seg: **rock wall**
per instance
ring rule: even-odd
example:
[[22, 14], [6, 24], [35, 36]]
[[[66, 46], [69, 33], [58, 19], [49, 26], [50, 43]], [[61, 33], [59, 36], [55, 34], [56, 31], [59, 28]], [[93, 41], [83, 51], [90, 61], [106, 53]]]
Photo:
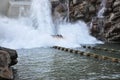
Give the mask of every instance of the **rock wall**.
[[70, 20], [73, 21], [80, 20], [84, 20], [86, 22], [92, 21], [90, 20], [94, 17], [95, 17], [99, 9], [98, 8], [100, 7], [98, 7], [100, 4], [100, 0], [78, 0], [74, 1], [74, 0], [70, 2]]
[[120, 1], [118, 0], [108, 0], [107, 3], [106, 9], [107, 7], [105, 14], [106, 21], [105, 19], [106, 23], [105, 21], [105, 30], [107, 31], [104, 31], [104, 36], [106, 40], [107, 41], [112, 42], [110, 41], [115, 42], [120, 42]]
[[[69, 16], [70, 22], [76, 22], [78, 20], [82, 20], [89, 24], [88, 25], [90, 29], [91, 33], [91, 35], [95, 36], [97, 38], [106, 42], [120, 42], [120, 30], [119, 32], [120, 26], [120, 1], [118, 0], [106, 0], [106, 4], [105, 8], [106, 6], [103, 16], [105, 17], [101, 18], [97, 17], [98, 12], [101, 8], [101, 4], [102, 0], [69, 0]], [[63, 3], [63, 0], [58, 0], [60, 1], [54, 2], [52, 10], [53, 9], [55, 9], [60, 4], [58, 3], [66, 4], [65, 2], [68, 0], [64, 0], [64, 3]], [[66, 11], [68, 11], [67, 9]]]

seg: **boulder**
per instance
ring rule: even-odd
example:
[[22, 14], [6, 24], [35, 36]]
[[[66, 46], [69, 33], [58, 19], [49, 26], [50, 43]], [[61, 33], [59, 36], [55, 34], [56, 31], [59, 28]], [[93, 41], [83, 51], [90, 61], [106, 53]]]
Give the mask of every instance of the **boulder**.
[[10, 54], [11, 63], [9, 65], [11, 66], [17, 64], [18, 60], [17, 62], [18, 55], [16, 51], [16, 50], [3, 47], [0, 47], [0, 51], [1, 50], [8, 52], [9, 56]]
[[2, 78], [2, 80], [5, 79], [13, 79], [13, 73], [11, 67], [9, 66], [11, 63], [11, 59], [9, 53], [6, 51], [0, 50], [0, 78]]

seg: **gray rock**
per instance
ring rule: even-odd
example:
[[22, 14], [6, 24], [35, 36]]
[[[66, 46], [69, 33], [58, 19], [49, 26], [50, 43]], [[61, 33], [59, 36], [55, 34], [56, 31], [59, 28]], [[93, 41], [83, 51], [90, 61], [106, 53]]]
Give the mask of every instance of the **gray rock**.
[[118, 6], [120, 6], [120, 1], [115, 1], [113, 5], [114, 8]]

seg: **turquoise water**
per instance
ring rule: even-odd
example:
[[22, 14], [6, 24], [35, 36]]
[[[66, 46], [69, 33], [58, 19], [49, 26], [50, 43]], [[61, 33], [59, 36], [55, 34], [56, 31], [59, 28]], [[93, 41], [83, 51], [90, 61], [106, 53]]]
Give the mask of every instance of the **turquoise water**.
[[[57, 50], [56, 50], [52, 48], [35, 48], [33, 49], [21, 49], [17, 50], [19, 55], [19, 62], [15, 67], [16, 69], [15, 80], [120, 80], [120, 65], [119, 63], [115, 63], [108, 61], [100, 60], [92, 58], [84, 57], [86, 56], [81, 56], [78, 54], [74, 54]], [[117, 44], [106, 44], [104, 45], [96, 45], [98, 46], [112, 48], [120, 49], [120, 46]], [[100, 54], [100, 51], [96, 51], [92, 50], [82, 49], [85, 51], [95, 52], [99, 54]], [[111, 53], [110, 54], [102, 51], [102, 55], [106, 55], [106, 53], [109, 57]], [[119, 53], [115, 54], [117, 53], [111, 55], [115, 56]], [[120, 56], [119, 57], [120, 59]]]

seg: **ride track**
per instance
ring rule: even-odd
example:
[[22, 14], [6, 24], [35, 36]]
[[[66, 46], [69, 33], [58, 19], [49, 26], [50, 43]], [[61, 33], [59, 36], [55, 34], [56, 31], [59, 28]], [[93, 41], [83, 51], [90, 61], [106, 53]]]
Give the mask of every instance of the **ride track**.
[[[116, 63], [120, 63], [120, 59], [118, 58], [113, 57], [105, 56], [99, 54], [87, 52], [82, 51], [68, 48], [57, 46], [53, 46], [52, 48], [63, 51], [72, 53], [79, 54], [82, 56], [93, 57], [97, 59], [106, 60], [108, 60]], [[81, 47], [83, 48], [97, 50], [107, 51], [112, 52], [119, 52], [120, 54], [120, 50], [110, 49], [98, 47], [84, 46]]]

